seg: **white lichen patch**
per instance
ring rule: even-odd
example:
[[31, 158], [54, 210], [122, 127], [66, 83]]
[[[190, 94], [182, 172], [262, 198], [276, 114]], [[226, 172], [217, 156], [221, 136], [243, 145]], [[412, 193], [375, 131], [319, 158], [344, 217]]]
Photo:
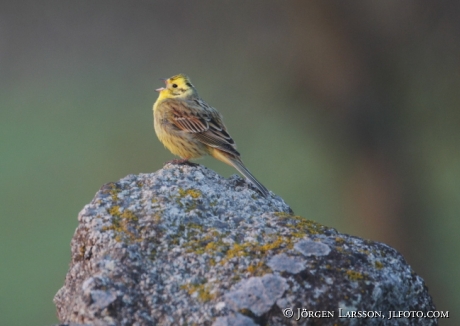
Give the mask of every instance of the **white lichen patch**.
[[323, 243], [310, 240], [301, 240], [295, 244], [294, 247], [296, 250], [305, 256], [322, 256], [327, 255], [329, 254], [331, 250], [329, 246], [328, 245]]
[[305, 260], [295, 256], [289, 256], [284, 253], [282, 253], [272, 257], [267, 264], [272, 270], [277, 271], [285, 271], [293, 274], [297, 274], [306, 268], [306, 264]]
[[250, 309], [255, 315], [260, 316], [269, 311], [274, 304], [284, 293], [287, 288], [287, 283], [284, 278], [271, 274], [267, 274], [262, 277], [253, 277], [238, 283], [235, 287], [236, 288], [225, 295], [226, 303], [236, 311], [243, 309]]

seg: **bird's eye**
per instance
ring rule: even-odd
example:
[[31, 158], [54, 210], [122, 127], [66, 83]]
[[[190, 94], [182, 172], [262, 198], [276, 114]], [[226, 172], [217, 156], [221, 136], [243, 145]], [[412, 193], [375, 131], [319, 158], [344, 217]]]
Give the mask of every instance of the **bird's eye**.
[[173, 88], [177, 88], [179, 86], [176, 84], [172, 84], [172, 85]]

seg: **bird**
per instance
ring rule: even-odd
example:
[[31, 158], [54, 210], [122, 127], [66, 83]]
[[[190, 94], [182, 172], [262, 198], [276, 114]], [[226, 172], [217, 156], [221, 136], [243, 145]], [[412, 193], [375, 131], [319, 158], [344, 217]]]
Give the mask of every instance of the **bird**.
[[164, 146], [174, 154], [182, 158], [181, 160], [172, 160], [177, 164], [189, 164], [189, 160], [209, 155], [233, 167], [238, 171], [265, 197], [269, 197], [269, 192], [251, 173], [244, 165], [236, 148], [236, 144], [228, 132], [221, 114], [214, 108], [201, 99], [195, 87], [191, 82], [189, 77], [183, 74], [178, 74], [166, 79], [162, 79], [165, 83], [165, 87], [158, 88], [159, 96], [153, 106], [154, 124], [155, 133]]

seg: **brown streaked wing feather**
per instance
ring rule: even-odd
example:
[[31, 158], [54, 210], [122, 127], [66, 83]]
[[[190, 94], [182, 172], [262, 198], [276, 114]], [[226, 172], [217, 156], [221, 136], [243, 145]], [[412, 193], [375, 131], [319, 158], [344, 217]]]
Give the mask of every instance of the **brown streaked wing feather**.
[[227, 132], [224, 125], [220, 121], [216, 121], [214, 118], [209, 121], [209, 129], [206, 131], [201, 133], [197, 133], [196, 136], [200, 141], [207, 145], [221, 150], [236, 156], [240, 156], [239, 152], [236, 150], [236, 146], [233, 139], [231, 137]]
[[209, 122], [209, 131], [211, 131], [219, 138], [221, 138], [236, 148], [236, 145], [235, 145], [233, 140], [229, 134], [228, 133], [225, 125], [222, 120], [222, 116], [218, 113], [218, 111], [213, 108], [209, 107], [209, 110], [211, 110], [210, 114], [211, 118]]
[[216, 129], [211, 123], [210, 125], [209, 132], [211, 132], [217, 137], [230, 144], [236, 148], [236, 146], [233, 139], [231, 137], [227, 132], [225, 129]]
[[[233, 144], [218, 137], [217, 138], [215, 134], [209, 132], [199, 133], [195, 134], [196, 138], [202, 142], [203, 143], [211, 147], [216, 148], [223, 151], [238, 157], [240, 156], [240, 154], [236, 149]], [[231, 141], [233, 142], [232, 138]]]
[[226, 128], [221, 119], [221, 117], [217, 110], [207, 105], [205, 106], [200, 105], [201, 101], [186, 101], [186, 104], [176, 100], [169, 102], [173, 123], [180, 129], [189, 133], [193, 133], [196, 138], [203, 143], [211, 147], [216, 148], [233, 155], [239, 157], [240, 153], [236, 150], [236, 146], [231, 136], [227, 133]]
[[200, 103], [202, 102], [208, 112], [210, 116], [210, 120], [208, 121], [209, 129], [205, 132], [197, 134], [196, 135], [198, 139], [207, 145], [221, 150], [237, 157], [241, 154], [236, 150], [236, 146], [231, 136], [227, 133], [226, 128], [222, 120], [222, 117], [219, 112], [202, 101]]
[[173, 122], [176, 126], [185, 131], [192, 133], [199, 133], [208, 128], [206, 121], [197, 117], [191, 116], [180, 116], [174, 115], [174, 119]]
[[171, 109], [170, 113], [172, 117], [172, 122], [180, 129], [187, 132], [194, 133], [198, 133], [203, 132], [209, 129], [209, 117], [203, 115], [197, 114], [196, 110], [192, 110], [184, 105], [178, 101], [172, 102], [172, 100], [169, 104]]

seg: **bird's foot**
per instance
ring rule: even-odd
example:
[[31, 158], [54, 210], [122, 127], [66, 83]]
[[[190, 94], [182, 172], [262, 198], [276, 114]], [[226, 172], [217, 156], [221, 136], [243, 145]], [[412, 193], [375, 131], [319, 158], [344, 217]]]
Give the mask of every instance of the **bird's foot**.
[[176, 159], [169, 161], [163, 164], [165, 165], [169, 163], [171, 164], [180, 165], [186, 165], [194, 167], [198, 166], [200, 164], [193, 163], [191, 162], [187, 159]]

